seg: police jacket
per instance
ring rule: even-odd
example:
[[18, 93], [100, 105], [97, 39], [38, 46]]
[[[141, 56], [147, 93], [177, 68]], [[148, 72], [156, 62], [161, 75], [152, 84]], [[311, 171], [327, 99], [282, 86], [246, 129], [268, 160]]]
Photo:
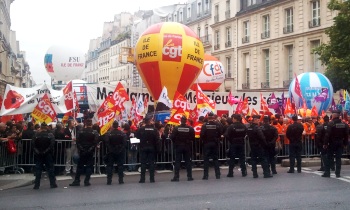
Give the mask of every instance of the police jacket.
[[256, 146], [265, 147], [267, 145], [265, 137], [261, 129], [257, 124], [253, 123], [252, 123], [248, 126], [247, 130], [247, 134], [249, 138], [250, 147], [251, 146]]
[[55, 144], [55, 140], [54, 135], [50, 132], [46, 130], [42, 130], [34, 135], [32, 138], [32, 142], [34, 149], [35, 154], [45, 154], [53, 152], [53, 148]]
[[333, 121], [330, 122], [327, 127], [325, 139], [325, 145], [341, 145], [346, 146], [348, 143], [349, 130], [349, 126], [338, 118], [334, 118]]
[[288, 126], [286, 133], [287, 138], [290, 140], [290, 144], [296, 144], [301, 143], [302, 139], [302, 134], [304, 130], [304, 128], [302, 124], [297, 122], [294, 122], [294, 123]]
[[230, 143], [233, 144], [244, 144], [244, 139], [247, 134], [247, 128], [243, 123], [239, 122], [234, 122], [234, 123], [230, 125], [227, 129], [225, 133], [225, 136]]
[[278, 133], [277, 129], [273, 126], [267, 123], [264, 123], [261, 127], [261, 129], [265, 137], [266, 141], [266, 143], [270, 146], [275, 146], [276, 142], [276, 141], [278, 138]]
[[202, 139], [204, 144], [206, 143], [213, 142], [218, 143], [220, 137], [222, 132], [221, 127], [220, 125], [213, 121], [209, 121], [205, 123], [202, 126], [200, 134], [200, 138]]
[[106, 147], [107, 147], [109, 153], [118, 153], [123, 151], [124, 150], [125, 150], [127, 143], [127, 137], [125, 133], [124, 132], [117, 129], [115, 129], [109, 132], [105, 136]]
[[178, 146], [181, 145], [188, 145], [193, 141], [195, 140], [195, 133], [194, 128], [185, 124], [182, 124], [174, 128], [170, 137], [170, 139], [175, 143], [173, 144]]
[[316, 127], [316, 131], [315, 142], [317, 147], [322, 147], [324, 145], [324, 141], [325, 135], [327, 128], [329, 122], [326, 122], [322, 124], [318, 124]]
[[99, 136], [99, 135], [96, 130], [93, 130], [92, 127], [86, 127], [77, 133], [77, 137], [76, 139], [78, 151], [86, 153], [87, 152], [93, 152], [98, 142]]
[[150, 146], [156, 149], [157, 144], [159, 137], [159, 135], [156, 129], [153, 125], [145, 125], [138, 129], [136, 133], [136, 138], [140, 139], [140, 148], [150, 147]]

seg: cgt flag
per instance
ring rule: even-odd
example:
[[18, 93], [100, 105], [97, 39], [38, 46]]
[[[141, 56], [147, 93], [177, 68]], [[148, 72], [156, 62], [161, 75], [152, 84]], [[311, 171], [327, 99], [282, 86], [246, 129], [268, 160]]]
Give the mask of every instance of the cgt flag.
[[34, 109], [31, 115], [36, 121], [48, 123], [52, 122], [56, 117], [56, 113], [53, 107], [47, 94], [44, 95], [44, 96]]
[[67, 110], [72, 110], [74, 107], [73, 108], [74, 104], [73, 92], [72, 81], [70, 81], [63, 90], [64, 98], [64, 102]]

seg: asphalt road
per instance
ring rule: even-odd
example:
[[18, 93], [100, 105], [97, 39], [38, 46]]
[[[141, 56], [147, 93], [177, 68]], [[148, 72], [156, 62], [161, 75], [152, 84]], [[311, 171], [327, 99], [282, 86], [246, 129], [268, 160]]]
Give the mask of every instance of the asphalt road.
[[327, 209], [350, 209], [349, 191], [350, 187], [350, 166], [343, 166], [342, 178], [323, 178], [319, 176], [323, 173], [315, 171], [319, 168], [303, 168], [302, 173], [286, 174], [287, 168], [278, 168], [278, 174], [272, 178], [266, 179], [262, 178], [261, 168], [259, 179], [253, 179], [250, 170], [247, 177], [241, 177], [240, 172], [235, 170], [235, 178], [226, 178], [227, 170], [222, 170], [222, 176], [221, 180], [216, 180], [212, 168], [209, 173], [210, 177], [208, 181], [201, 180], [203, 171], [194, 171], [194, 181], [190, 182], [186, 181], [185, 169], [181, 172], [180, 182], [176, 183], [170, 182], [173, 173], [156, 174], [156, 183], [149, 183], [147, 178], [145, 184], [138, 184], [139, 175], [125, 176], [125, 184], [121, 185], [117, 184], [117, 176], [115, 176], [113, 185], [107, 186], [105, 177], [91, 179], [91, 187], [69, 187], [68, 185], [72, 180], [58, 181], [59, 188], [50, 190], [47, 179], [43, 181], [40, 190], [34, 190], [29, 186], [0, 192], [0, 209], [100, 209], [141, 209], [145, 210], [164, 209], [194, 209], [198, 210], [217, 209], [312, 209], [322, 210]]

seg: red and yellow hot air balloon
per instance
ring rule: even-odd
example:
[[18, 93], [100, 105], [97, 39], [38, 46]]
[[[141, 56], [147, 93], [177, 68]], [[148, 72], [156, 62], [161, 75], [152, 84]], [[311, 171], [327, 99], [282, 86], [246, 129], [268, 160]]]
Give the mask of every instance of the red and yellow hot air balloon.
[[192, 90], [196, 90], [197, 86], [196, 85], [198, 84], [202, 90], [207, 91], [214, 91], [219, 88], [220, 85], [224, 82], [225, 78], [225, 70], [222, 63], [215, 57], [207, 54], [205, 54], [204, 57], [204, 64], [200, 74], [195, 82], [195, 84], [193, 84], [191, 88]]
[[200, 74], [204, 61], [204, 50], [203, 45], [196, 34], [189, 28], [182, 24], [174, 22], [163, 22], [151, 26], [142, 34], [137, 43], [135, 49], [135, 59], [138, 70], [142, 79], [153, 98], [158, 99], [164, 86], [167, 88], [169, 99], [173, 99], [176, 91], [184, 95]]

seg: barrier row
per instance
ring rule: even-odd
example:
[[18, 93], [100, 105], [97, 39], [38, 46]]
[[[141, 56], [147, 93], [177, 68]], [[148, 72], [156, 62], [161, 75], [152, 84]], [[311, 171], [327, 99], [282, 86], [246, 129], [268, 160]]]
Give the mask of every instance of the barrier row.
[[[30, 139], [21, 139], [17, 144], [17, 154], [8, 154], [7, 149], [7, 141], [0, 143], [0, 171], [3, 169], [13, 169], [22, 172], [22, 171], [19, 167], [27, 169], [35, 165], [33, 147]], [[172, 169], [175, 158], [174, 148], [171, 140], [167, 139], [160, 142], [158, 148], [158, 152], [156, 156], [156, 164], [161, 169]], [[73, 164], [75, 155], [72, 150], [71, 161], [66, 161], [67, 149], [74, 147], [71, 140], [56, 140], [54, 151], [54, 155], [55, 167], [59, 170], [63, 171], [67, 164], [73, 166]], [[128, 171], [136, 171], [139, 164], [139, 148], [131, 148], [131, 145], [128, 143], [125, 153], [125, 165]], [[95, 150], [94, 157], [94, 173], [102, 173], [105, 167], [105, 164], [103, 160], [107, 152], [104, 142], [100, 141]], [[302, 157], [312, 157], [319, 156], [319, 151], [312, 136], [307, 135], [303, 137], [303, 146]], [[192, 143], [192, 161], [195, 163], [203, 162], [203, 146], [200, 139], [196, 139], [196, 141]], [[281, 147], [276, 152], [276, 156], [279, 158], [288, 158], [289, 154], [289, 145], [285, 140], [284, 135], [280, 135], [280, 139]], [[227, 152], [229, 148], [229, 142], [223, 138], [219, 145], [219, 161], [227, 161]], [[249, 159], [250, 148], [249, 147], [248, 139], [246, 139], [246, 159]], [[348, 153], [344, 150], [344, 154]]]

